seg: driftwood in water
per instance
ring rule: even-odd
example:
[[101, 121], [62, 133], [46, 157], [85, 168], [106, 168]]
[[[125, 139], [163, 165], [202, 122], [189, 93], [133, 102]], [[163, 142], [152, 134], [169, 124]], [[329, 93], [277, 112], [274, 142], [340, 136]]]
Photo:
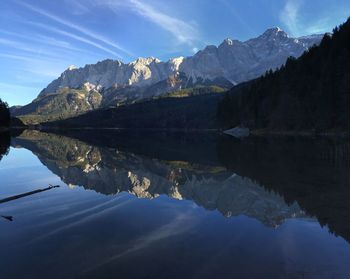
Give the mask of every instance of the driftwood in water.
[[[60, 187], [59, 185], [55, 185], [55, 186], [50, 185], [49, 187], [42, 189], [40, 189], [32, 191], [17, 195], [5, 198], [0, 200], [0, 204], [3, 203], [18, 199], [31, 195], [42, 192], [56, 188]], [[9, 221], [13, 221], [13, 216], [5, 216], [1, 215], [0, 217], [1, 217]]]
[[18, 199], [31, 195], [42, 192], [50, 190], [54, 188], [56, 188], [60, 187], [59, 185], [55, 185], [55, 186], [50, 185], [49, 187], [42, 189], [35, 190], [30, 192], [28, 192], [21, 194], [5, 198], [0, 200], [0, 204], [3, 203]]

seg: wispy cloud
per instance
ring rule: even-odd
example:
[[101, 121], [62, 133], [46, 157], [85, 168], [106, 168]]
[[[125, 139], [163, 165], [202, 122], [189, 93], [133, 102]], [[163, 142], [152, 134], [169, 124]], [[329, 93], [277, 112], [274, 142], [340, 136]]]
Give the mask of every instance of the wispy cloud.
[[144, 1], [136, 0], [124, 0], [123, 2], [119, 1], [102, 0], [95, 3], [98, 5], [104, 5], [110, 8], [114, 12], [118, 13], [120, 8], [126, 8], [140, 16], [147, 19], [168, 32], [176, 38], [177, 42], [183, 44], [187, 44], [193, 47], [195, 42], [199, 41], [199, 32], [196, 27], [195, 24], [187, 22], [168, 13], [161, 11], [150, 4]]
[[[0, 57], [12, 59], [28, 62], [38, 62], [43, 60], [41, 58], [35, 57], [31, 55], [16, 54], [0, 53]], [[56, 61], [56, 62], [60, 60], [58, 59], [54, 60]], [[47, 59], [46, 61], [48, 61]]]
[[21, 85], [8, 83], [2, 82], [0, 82], [0, 87], [3, 88], [11, 89], [16, 88], [24, 89], [29, 88], [37, 88], [35, 87], [25, 86]]
[[[6, 46], [10, 48], [11, 50], [15, 49], [16, 50], [20, 50], [29, 53], [39, 56], [45, 56], [49, 58], [53, 58], [57, 57], [52, 51], [48, 51], [40, 47], [30, 44], [24, 43], [26, 42], [21, 42], [17, 40], [8, 39], [4, 38], [0, 38], [0, 45]], [[18, 51], [15, 52], [18, 53]]]
[[[89, 13], [90, 11], [89, 7], [86, 5], [85, 5], [78, 0], [64, 0], [65, 5], [68, 7], [69, 7], [69, 12], [74, 15], [79, 15]], [[86, 2], [86, 0], [85, 0], [85, 4]]]
[[[95, 55], [96, 54], [85, 49], [74, 46], [70, 43], [70, 42], [49, 36], [36, 34], [25, 35], [17, 32], [13, 32], [5, 30], [0, 29], [0, 33], [7, 35], [7, 37], [11, 37], [11, 39], [16, 38], [22, 39], [22, 42], [19, 44], [27, 43], [29, 47], [30, 46], [32, 46], [34, 42], [35, 43], [40, 43], [40, 45], [46, 45], [52, 47], [61, 49], [60, 50], [60, 52], [64, 49], [68, 51], [73, 51], [81, 53], [83, 52], [91, 55]], [[35, 48], [37, 48], [37, 44], [33, 46], [35, 46]], [[30, 23], [27, 20], [26, 24]], [[55, 56], [58, 55], [56, 51]]]
[[329, 18], [324, 18], [320, 20], [319, 20], [314, 23], [310, 25], [305, 28], [306, 33], [312, 34], [316, 34], [330, 32], [330, 26], [334, 26], [330, 22]]
[[142, 16], [148, 19], [162, 28], [174, 35], [180, 43], [186, 43], [191, 44], [198, 39], [198, 32], [194, 26], [182, 20], [172, 16], [159, 11], [150, 5], [143, 3], [138, 0], [130, 0], [130, 4], [131, 3], [134, 10]]
[[106, 258], [91, 265], [83, 272], [86, 273], [95, 270], [113, 262], [121, 258], [126, 257], [141, 250], [146, 250], [155, 245], [159, 242], [167, 239], [172, 238], [185, 233], [191, 230], [196, 224], [196, 220], [194, 220], [193, 215], [189, 212], [184, 213], [180, 213], [173, 219], [168, 222], [168, 223], [158, 227], [150, 232], [130, 241], [129, 248], [124, 251], [115, 251], [111, 250], [109, 253], [110, 257]]
[[[76, 24], [72, 22], [57, 16], [44, 10], [24, 2], [18, 1], [16, 2], [36, 13], [46, 17], [58, 23], [63, 25], [68, 28], [72, 29], [79, 32], [85, 36], [89, 37], [94, 40], [109, 46], [118, 50], [130, 56], [133, 56], [130, 52], [111, 40], [86, 28]], [[103, 46], [103, 50], [109, 49], [108, 52], [117, 56], [120, 57], [121, 55], [110, 49]], [[84, 38], [84, 42], [91, 41], [90, 39]], [[95, 43], [95, 46], [101, 44]], [[68, 34], [72, 34], [73, 33], [65, 32]], [[78, 36], [81, 38], [83, 37]]]
[[287, 0], [280, 14], [280, 19], [281, 21], [292, 35], [297, 36], [313, 34], [319, 34], [329, 32], [331, 32], [334, 27], [339, 24], [347, 18], [349, 14], [349, 8], [340, 7], [336, 5], [328, 5], [326, 12], [321, 12], [311, 17], [307, 13], [310, 9], [311, 3], [304, 0]]
[[86, 50], [74, 46], [70, 43], [69, 42], [48, 36], [43, 35], [39, 35], [35, 38], [33, 38], [33, 40], [46, 44], [57, 47], [61, 49], [63, 48], [69, 50], [81, 52], [86, 52]]
[[48, 57], [44, 59], [40, 56], [28, 54], [18, 54], [0, 53], [1, 60], [7, 60], [11, 61], [12, 69], [16, 71], [13, 75], [16, 80], [26, 80], [26, 83], [36, 80], [40, 80], [42, 81], [48, 79], [57, 78], [62, 71], [67, 67], [66, 63], [63, 59]]
[[42, 24], [43, 23], [33, 22], [28, 22], [28, 23], [51, 32], [53, 32], [60, 35], [65, 36], [84, 43], [94, 47], [111, 54], [119, 58], [123, 57], [118, 53], [108, 48], [103, 46], [103, 45], [93, 41], [85, 37], [80, 36], [70, 32], [54, 27]]
[[229, 11], [240, 24], [242, 26], [252, 34], [256, 34], [255, 30], [253, 30], [250, 23], [245, 19], [244, 19], [234, 5], [232, 5], [232, 3], [227, 0], [219, 0], [219, 2], [223, 5], [225, 9]]
[[303, 0], [287, 0], [287, 1], [281, 13], [280, 14], [280, 19], [283, 24], [289, 29], [287, 30], [293, 34], [291, 35], [296, 35], [296, 36], [300, 35], [300, 30], [299, 26], [300, 22], [300, 18], [299, 14], [301, 7], [303, 3]]

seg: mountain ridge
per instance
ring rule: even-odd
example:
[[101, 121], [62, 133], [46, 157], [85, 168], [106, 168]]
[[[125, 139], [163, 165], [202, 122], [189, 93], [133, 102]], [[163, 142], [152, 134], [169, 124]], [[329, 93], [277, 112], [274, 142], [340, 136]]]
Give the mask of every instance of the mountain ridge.
[[312, 48], [297, 59], [289, 58], [283, 67], [274, 72], [270, 71], [253, 82], [243, 90], [229, 93], [220, 103], [218, 109], [218, 117], [230, 127], [243, 126], [251, 129], [269, 132], [280, 131], [295, 131], [332, 132], [348, 132], [350, 127], [349, 123], [350, 85], [349, 79], [350, 75], [350, 17], [345, 23], [334, 29], [332, 34], [326, 34], [319, 45]]
[[[238, 40], [226, 39], [218, 46], [208, 46], [189, 57], [176, 57], [164, 62], [154, 57], [139, 58], [129, 63], [124, 63], [119, 60], [106, 59], [95, 64], [88, 64], [80, 68], [70, 66], [56, 79], [43, 89], [35, 100], [29, 105], [12, 110], [14, 116], [33, 115], [50, 115], [53, 105], [58, 112], [52, 119], [62, 119], [78, 115], [88, 111], [103, 107], [116, 106], [130, 102], [150, 98], [189, 87], [218, 85], [218, 79], [223, 88], [228, 89], [237, 84], [258, 77], [267, 70], [280, 67], [289, 56], [299, 56], [313, 45], [320, 42], [322, 35], [316, 35], [310, 38], [292, 38], [279, 28], [271, 28], [258, 37], [243, 42]], [[92, 105], [82, 105], [84, 101], [88, 104], [92, 94], [97, 101]], [[75, 90], [81, 90], [78, 99]], [[51, 117], [42, 117], [46, 120]]]

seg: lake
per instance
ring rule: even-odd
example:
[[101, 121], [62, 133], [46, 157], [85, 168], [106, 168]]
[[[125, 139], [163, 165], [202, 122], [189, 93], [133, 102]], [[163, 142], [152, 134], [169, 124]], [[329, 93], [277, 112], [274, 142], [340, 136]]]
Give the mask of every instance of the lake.
[[0, 200], [53, 185], [61, 186], [0, 204], [0, 278], [276, 278], [350, 278], [350, 143], [347, 139], [286, 137], [236, 139], [215, 133], [185, 133], [105, 131], [99, 130], [72, 131], [60, 134], [27, 130], [11, 139], [2, 134], [0, 151], [3, 155], [0, 164]]

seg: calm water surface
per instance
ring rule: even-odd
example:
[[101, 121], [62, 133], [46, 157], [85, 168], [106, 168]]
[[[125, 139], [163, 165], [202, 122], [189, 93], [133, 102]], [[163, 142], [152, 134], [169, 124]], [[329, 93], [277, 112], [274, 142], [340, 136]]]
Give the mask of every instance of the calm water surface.
[[[127, 134], [119, 132], [76, 132], [65, 136], [33, 131], [24, 131], [20, 136], [11, 138], [11, 146], [0, 162], [0, 199], [53, 185], [61, 187], [0, 204], [0, 220], [0, 279], [15, 278], [350, 278], [350, 144], [346, 139], [252, 138], [241, 141], [214, 134]], [[1, 135], [2, 153], [7, 149], [5, 135]]]

